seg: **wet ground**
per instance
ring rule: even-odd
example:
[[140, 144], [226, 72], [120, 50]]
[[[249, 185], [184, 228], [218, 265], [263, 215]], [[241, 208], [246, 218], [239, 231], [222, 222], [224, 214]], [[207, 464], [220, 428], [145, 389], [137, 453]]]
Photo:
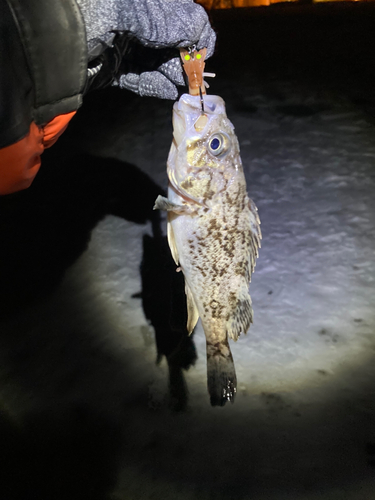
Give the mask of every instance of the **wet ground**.
[[171, 139], [171, 103], [141, 98], [113, 88], [91, 94], [63, 137], [43, 157], [43, 168], [30, 190], [0, 199], [0, 498], [6, 500], [37, 499], [144, 500], [150, 499], [225, 500], [230, 499], [375, 500], [375, 301], [375, 114], [374, 83], [375, 9], [371, 4], [331, 6], [277, 6], [261, 9], [215, 12], [212, 19], [219, 35], [217, 54], [206, 66], [218, 75], [211, 90], [223, 97], [239, 137], [249, 193], [259, 207], [264, 239], [251, 289], [256, 320], [248, 335], [232, 346], [239, 386], [235, 404], [212, 409], [206, 389], [205, 344], [200, 325], [190, 339], [185, 335], [186, 310], [181, 272], [177, 274], [165, 240], [165, 219], [152, 210], [154, 199], [166, 189], [165, 163]]

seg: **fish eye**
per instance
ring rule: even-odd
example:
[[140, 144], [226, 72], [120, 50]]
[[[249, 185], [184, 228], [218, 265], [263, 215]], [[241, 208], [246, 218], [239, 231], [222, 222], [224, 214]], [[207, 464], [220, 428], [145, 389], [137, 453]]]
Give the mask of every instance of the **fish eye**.
[[229, 137], [225, 134], [221, 133], [216, 133], [209, 138], [208, 143], [208, 149], [211, 154], [217, 157], [218, 156], [222, 156], [228, 151], [230, 143]]

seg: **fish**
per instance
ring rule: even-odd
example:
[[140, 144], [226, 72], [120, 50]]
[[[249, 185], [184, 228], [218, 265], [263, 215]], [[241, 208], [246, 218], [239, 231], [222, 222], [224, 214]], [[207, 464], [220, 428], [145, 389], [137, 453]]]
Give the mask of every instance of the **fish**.
[[237, 389], [236, 371], [228, 339], [237, 340], [241, 334], [246, 334], [253, 320], [253, 312], [249, 286], [261, 243], [260, 219], [255, 204], [248, 196], [238, 140], [232, 124], [227, 116], [224, 99], [216, 95], [198, 95], [183, 94], [173, 107], [173, 139], [167, 162], [167, 172], [169, 183], [167, 198], [159, 195], [153, 208], [167, 211], [167, 237], [173, 260], [184, 275], [188, 315], [187, 330], [190, 335], [200, 317], [206, 339], [207, 369], [207, 386], [212, 406], [224, 406], [228, 400], [233, 403]]

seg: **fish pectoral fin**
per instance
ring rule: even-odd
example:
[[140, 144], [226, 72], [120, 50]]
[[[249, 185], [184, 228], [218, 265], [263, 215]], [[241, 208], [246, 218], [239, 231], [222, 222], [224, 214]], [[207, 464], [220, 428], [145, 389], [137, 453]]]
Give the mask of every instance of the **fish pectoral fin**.
[[177, 266], [179, 263], [179, 257], [172, 226], [170, 221], [168, 219], [167, 228], [167, 236], [168, 242], [174, 262], [175, 262]]
[[169, 212], [173, 212], [177, 214], [191, 214], [197, 211], [196, 209], [190, 206], [184, 205], [179, 205], [172, 202], [168, 199], [160, 195], [159, 195], [156, 200], [154, 205], [153, 210], [161, 210]]
[[249, 294], [248, 287], [246, 284], [243, 284], [240, 291], [235, 308], [229, 318], [226, 325], [228, 336], [235, 341], [237, 340], [241, 333], [246, 334], [250, 326], [253, 321], [253, 312], [251, 298]]
[[185, 285], [185, 289], [187, 300], [187, 310], [188, 314], [187, 327], [188, 334], [190, 335], [194, 329], [198, 321], [199, 317], [199, 313], [194, 300], [192, 293], [186, 282]]

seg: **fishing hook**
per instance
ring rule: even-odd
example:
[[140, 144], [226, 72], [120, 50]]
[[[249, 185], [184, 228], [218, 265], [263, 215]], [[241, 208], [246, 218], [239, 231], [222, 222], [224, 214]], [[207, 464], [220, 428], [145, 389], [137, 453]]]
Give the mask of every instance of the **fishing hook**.
[[196, 44], [194, 44], [188, 47], [187, 48], [189, 55], [190, 55], [196, 51], [197, 50], [196, 48]]

